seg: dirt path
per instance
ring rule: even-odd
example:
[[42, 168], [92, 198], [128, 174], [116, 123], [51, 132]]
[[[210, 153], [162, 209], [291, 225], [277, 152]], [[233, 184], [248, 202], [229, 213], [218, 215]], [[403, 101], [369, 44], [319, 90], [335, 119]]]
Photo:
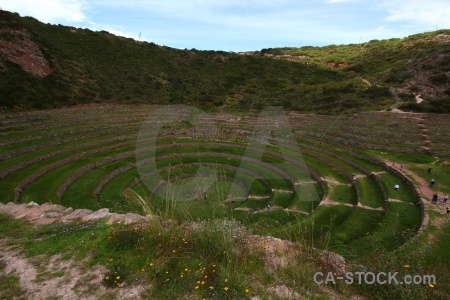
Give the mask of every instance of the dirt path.
[[354, 207], [354, 205], [347, 203], [341, 203], [333, 201], [328, 197], [325, 197], [321, 202], [319, 205], [319, 206], [322, 205], [342, 205], [352, 207]]
[[334, 185], [347, 185], [344, 183], [342, 183], [338, 181], [331, 177], [325, 177], [323, 180], [329, 184]]
[[[354, 205], [347, 203], [341, 203], [333, 201], [327, 197], [325, 197], [321, 202], [319, 205], [342, 205], [350, 207], [355, 207], [355, 205]], [[358, 203], [356, 206], [362, 208], [370, 210], [374, 210], [383, 211], [384, 209], [383, 207], [379, 207], [375, 208], [363, 205], [362, 204], [358, 202]]]
[[379, 207], [375, 208], [363, 205], [362, 204], [358, 202], [358, 205], [357, 206], [365, 209], [372, 210], [383, 211], [384, 209], [383, 207]]
[[355, 179], [362, 178], [364, 178], [368, 176], [364, 174], [356, 174], [355, 177]]
[[311, 180], [309, 181], [300, 181], [295, 183], [295, 185], [310, 184], [315, 184], [318, 182], [316, 181]]
[[366, 83], [368, 86], [372, 86], [372, 83], [368, 80], [361, 77], [360, 77], [362, 81]]
[[259, 200], [263, 199], [267, 199], [271, 196], [262, 196], [250, 195], [246, 198], [250, 199], [254, 199]]
[[418, 189], [430, 202], [435, 192], [431, 188], [426, 180], [419, 176], [415, 173], [410, 170], [409, 170], [407, 166], [403, 167], [402, 172], [410, 176], [418, 183], [419, 183]]
[[[442, 212], [437, 205], [431, 204], [431, 200], [435, 192], [429, 185], [428, 181], [421, 177], [417, 174], [409, 169], [408, 166], [404, 166], [401, 170], [397, 168], [401, 172], [408, 176], [412, 177], [417, 184], [415, 184], [416, 188], [421, 195], [423, 195], [422, 202], [424, 206], [424, 214], [422, 223], [421, 230], [424, 230], [428, 225], [430, 221], [428, 210], [432, 209], [435, 211]], [[385, 164], [389, 166], [391, 163], [387, 161], [384, 161]], [[437, 160], [431, 164], [435, 164], [438, 160]]]
[[301, 213], [306, 215], [310, 215], [309, 214], [308, 212], [293, 208], [285, 208], [284, 211], [289, 212], [294, 212]]
[[[84, 265], [87, 261], [77, 261], [73, 259], [62, 260], [59, 255], [54, 255], [49, 258], [41, 257], [25, 258], [25, 254], [9, 247], [2, 247], [2, 251], [0, 255], [0, 261], [6, 265], [0, 275], [15, 276], [19, 277], [19, 284], [21, 291], [26, 299], [65, 299], [69, 300], [76, 299], [95, 300], [105, 294], [111, 297], [111, 291], [101, 284], [103, 276], [108, 270], [103, 266], [96, 265], [87, 269]], [[142, 286], [125, 286], [119, 289], [115, 289], [112, 293], [119, 299], [136, 299], [145, 288]], [[6, 240], [0, 240], [0, 244], [5, 245]]]

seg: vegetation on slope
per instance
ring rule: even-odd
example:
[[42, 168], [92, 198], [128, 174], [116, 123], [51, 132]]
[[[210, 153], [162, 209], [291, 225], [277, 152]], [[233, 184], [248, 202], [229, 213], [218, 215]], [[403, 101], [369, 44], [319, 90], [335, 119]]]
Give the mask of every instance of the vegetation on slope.
[[[363, 98], [379, 98], [390, 93], [389, 89], [397, 95], [398, 104], [403, 109], [425, 112], [449, 112], [450, 98], [450, 79], [449, 75], [450, 65], [450, 30], [439, 30], [437, 31], [413, 35], [405, 38], [394, 38], [387, 40], [372, 40], [366, 43], [343, 45], [332, 45], [324, 47], [313, 47], [264, 49], [256, 54], [317, 65], [325, 65], [339, 69], [342, 73], [355, 78], [361, 78], [373, 86], [367, 90], [356, 93]], [[418, 104], [414, 99], [415, 94], [423, 96], [425, 102]], [[333, 91], [334, 94], [346, 92], [339, 88]]]
[[[308, 112], [333, 113], [344, 111], [389, 109], [405, 101], [408, 108], [418, 110], [448, 110], [448, 74], [449, 54], [448, 31], [441, 31], [414, 36], [403, 40], [375, 41], [357, 45], [276, 49], [265, 49], [256, 55], [231, 53], [220, 51], [179, 50], [150, 43], [115, 36], [105, 31], [98, 32], [59, 25], [44, 24], [30, 17], [24, 17], [2, 10], [0, 16], [2, 27], [0, 31], [0, 109], [11, 109], [50, 108], [92, 102], [151, 103], [185, 103], [209, 108], [220, 107], [232, 107], [236, 109], [260, 108], [265, 105], [280, 105], [286, 108]], [[410, 69], [427, 70], [430, 93], [423, 93], [424, 84], [415, 86], [407, 81], [414, 75]], [[421, 106], [417, 106], [412, 92], [434, 95]], [[398, 94], [400, 101], [389, 90], [390, 86], [398, 87], [408, 83], [409, 87]], [[290, 60], [278, 59], [265, 55], [272, 53], [291, 54]], [[370, 86], [360, 78], [377, 81], [380, 85]], [[32, 70], [40, 65], [43, 70]], [[32, 61], [37, 57], [41, 58], [37, 63]]]

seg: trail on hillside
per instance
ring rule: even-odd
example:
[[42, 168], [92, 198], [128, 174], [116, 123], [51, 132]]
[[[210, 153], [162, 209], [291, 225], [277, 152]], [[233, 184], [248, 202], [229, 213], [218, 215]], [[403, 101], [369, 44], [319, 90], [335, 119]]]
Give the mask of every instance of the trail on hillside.
[[410, 175], [419, 185], [417, 186], [419, 190], [427, 199], [427, 200], [431, 200], [435, 191], [431, 189], [428, 182], [414, 172], [408, 169], [408, 167], [404, 166], [402, 170], [406, 175]]
[[[444, 203], [432, 204], [431, 201], [433, 196], [437, 191], [432, 189], [429, 185], [429, 182], [411, 170], [406, 166], [401, 169], [396, 168], [401, 172], [408, 176], [412, 177], [417, 184], [415, 185], [418, 190], [424, 197], [422, 200], [424, 207], [424, 218], [422, 226], [422, 230], [426, 228], [430, 221], [428, 210], [432, 209], [432, 210], [440, 213], [446, 215], [446, 207], [449, 205], [441, 205]], [[448, 218], [435, 218], [431, 223], [436, 226], [441, 227], [448, 222]], [[385, 165], [390, 165], [390, 162], [384, 161]]]

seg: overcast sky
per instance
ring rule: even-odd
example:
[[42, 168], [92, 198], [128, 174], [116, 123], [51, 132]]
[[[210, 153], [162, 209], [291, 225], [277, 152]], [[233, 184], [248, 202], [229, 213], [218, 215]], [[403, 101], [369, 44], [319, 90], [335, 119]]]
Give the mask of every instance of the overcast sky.
[[0, 0], [0, 7], [5, 10], [16, 12], [23, 16], [31, 16], [45, 23], [57, 24], [108, 31], [115, 34], [156, 43], [157, 44], [182, 49], [238, 51], [248, 51], [279, 47], [320, 46], [334, 44], [346, 44], [364, 42], [374, 39], [386, 39], [396, 37], [404, 37], [412, 34], [450, 28], [450, 0], [315, 0], [220, 0], [216, 1], [200, 0], [18, 0]]

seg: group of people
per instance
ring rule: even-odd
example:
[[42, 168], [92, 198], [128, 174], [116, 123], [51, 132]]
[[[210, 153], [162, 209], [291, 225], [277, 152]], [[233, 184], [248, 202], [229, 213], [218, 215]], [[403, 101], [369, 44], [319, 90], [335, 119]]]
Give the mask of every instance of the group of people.
[[[438, 193], [434, 193], [432, 199], [432, 204], [438, 204], [438, 202], [442, 202], [442, 203], [446, 204], [448, 199], [448, 195], [442, 196], [444, 197], [439, 197]], [[430, 181], [430, 185], [429, 183], [430, 188], [434, 188], [435, 182], [434, 178], [433, 177]], [[427, 172], [428, 174], [432, 174], [432, 168], [429, 166], [428, 165]], [[446, 209], [446, 213], [449, 214], [450, 214], [450, 206], [447, 206]]]
[[446, 204], [446, 203], [448, 199], [448, 195], [446, 195], [443, 197], [439, 197], [437, 193], [435, 193], [432, 198], [432, 204], [436, 204], [440, 201], [445, 204]]
[[[273, 204], [272, 199], [267, 206], [267, 210], [271, 210], [271, 208]], [[260, 207], [256, 207], [258, 208], [254, 208], [254, 213], [257, 213], [261, 211]]]
[[[448, 195], [441, 197], [436, 193], [434, 193], [432, 199], [432, 204], [438, 204], [438, 202], [442, 202], [442, 203], [446, 204], [448, 199]], [[430, 188], [434, 188], [435, 184], [435, 180], [436, 179], [432, 178], [429, 184]], [[429, 166], [428, 165], [427, 172], [428, 174], [432, 174], [432, 168]], [[450, 214], [450, 206], [447, 206], [446, 209], [446, 213], [449, 214]], [[394, 186], [394, 190], [398, 190], [400, 186], [397, 184], [395, 185]], [[400, 169], [403, 169], [404, 164], [400, 164]], [[392, 166], [395, 166], [395, 160], [392, 164]]]

